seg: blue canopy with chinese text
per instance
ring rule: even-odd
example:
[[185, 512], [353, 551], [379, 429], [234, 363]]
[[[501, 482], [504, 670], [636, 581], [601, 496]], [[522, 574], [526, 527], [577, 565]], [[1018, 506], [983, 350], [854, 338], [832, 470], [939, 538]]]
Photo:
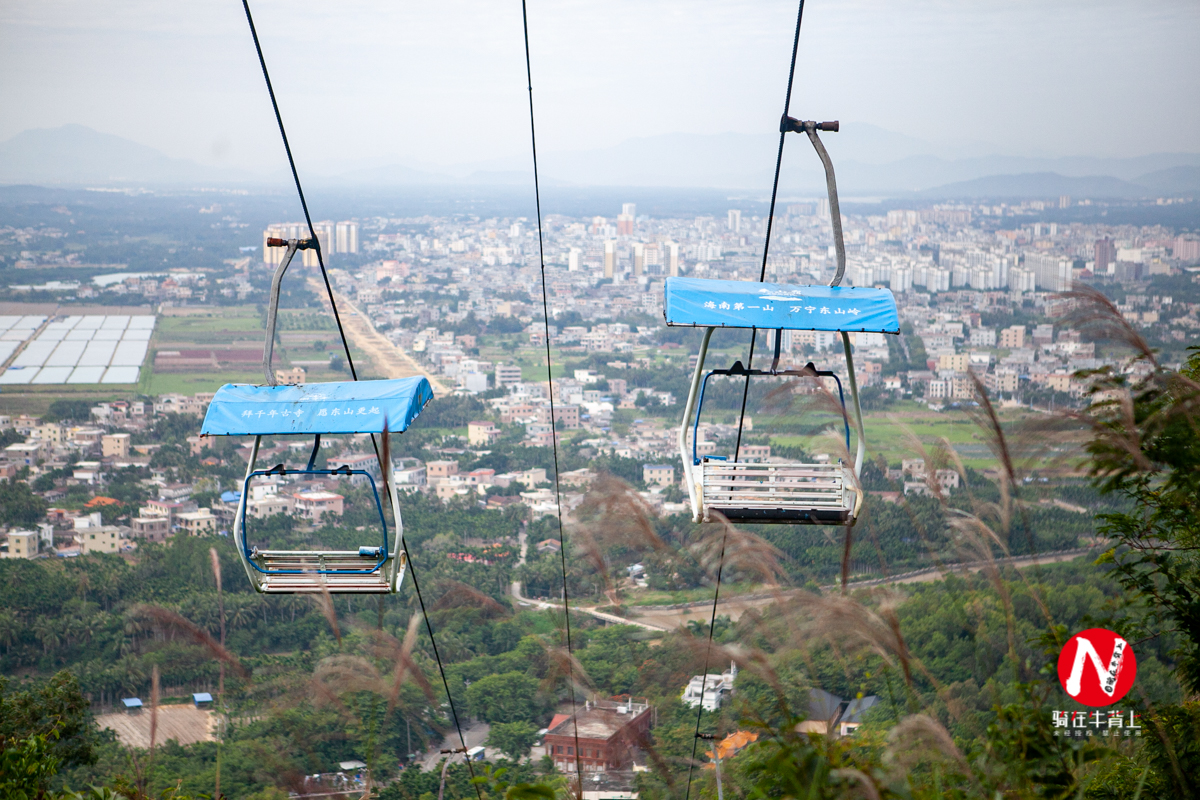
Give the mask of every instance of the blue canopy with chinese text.
[[671, 277], [666, 280], [664, 296], [664, 315], [668, 326], [726, 327], [829, 331], [899, 333], [899, 322], [895, 298], [890, 290], [878, 288], [840, 287], [761, 283], [745, 281]]
[[201, 435], [260, 435], [338, 433], [381, 433], [386, 425], [389, 432], [404, 432], [434, 395], [425, 376], [399, 379], [340, 382], [277, 386], [230, 384], [220, 387], [210, 404], [201, 431]]

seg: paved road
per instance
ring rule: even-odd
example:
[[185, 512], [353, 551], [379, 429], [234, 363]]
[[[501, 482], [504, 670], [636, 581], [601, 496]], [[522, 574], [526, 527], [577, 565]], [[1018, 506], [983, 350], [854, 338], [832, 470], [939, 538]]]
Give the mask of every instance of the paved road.
[[[445, 756], [439, 752], [443, 749], [458, 749], [462, 746], [457, 731], [452, 729], [442, 741], [428, 751], [421, 760], [422, 768], [426, 771], [433, 770]], [[484, 744], [490, 731], [490, 727], [487, 723], [480, 721], [475, 721], [464, 726], [462, 732], [468, 749]], [[463, 756], [454, 753], [453, 758], [461, 760]]]

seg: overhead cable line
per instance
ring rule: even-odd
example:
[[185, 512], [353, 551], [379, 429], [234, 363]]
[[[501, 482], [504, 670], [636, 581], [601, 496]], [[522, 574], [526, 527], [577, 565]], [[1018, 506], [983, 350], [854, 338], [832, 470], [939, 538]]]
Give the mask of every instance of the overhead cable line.
[[566, 554], [562, 508], [557, 441], [557, 421], [555, 413], [549, 323], [547, 280], [544, 256], [544, 243], [536, 142], [536, 130], [532, 84], [528, 21], [526, 0], [522, 0], [522, 17], [529, 103], [531, 142], [539, 248], [539, 259], [543, 307], [547, 374], [550, 404], [550, 422], [554, 471], [554, 479], [559, 541], [559, 550], [563, 583], [563, 606], [567, 649], [568, 687], [570, 693], [575, 745], [574, 749], [578, 795], [582, 798], [583, 784], [575, 688], [573, 673], [573, 651], [569, 610], [569, 593], [567, 581]]
[[[790, 103], [793, 86], [804, 6], [804, 0], [799, 0], [783, 113], [767, 223], [763, 257], [759, 282], [764, 282], [769, 251], [771, 234], [780, 178], [782, 159], [788, 129], [785, 124], [789, 117]], [[719, 600], [719, 594], [728, 534], [728, 522], [722, 534], [719, 560], [702, 677], [701, 698], [707, 677]], [[740, 412], [734, 458], [734, 463], [738, 461], [750, 381], [750, 374], [756, 341], [757, 329], [753, 327], [746, 366], [747, 372]], [[685, 793], [685, 800], [689, 800], [697, 747], [700, 737], [700, 728], [704, 707], [701, 701], [698, 706], [691, 758], [689, 762], [687, 787]], [[719, 748], [719, 742], [714, 741], [714, 752]], [[781, 335], [781, 331], [776, 331], [776, 337]]]
[[[243, 6], [287, 157], [290, 169], [310, 234], [311, 247], [315, 250], [319, 266], [353, 381], [358, 379], [351, 352], [338, 311], [335, 298], [324, 263], [322, 249], [314, 228], [274, 90], [248, 0], [242, 0]], [[417, 579], [415, 566], [410, 559], [408, 565], [421, 611], [427, 630], [463, 752], [467, 750], [465, 740], [439, 652]], [[375, 436], [370, 434], [377, 459], [381, 460], [379, 446]], [[468, 758], [466, 761], [472, 780], [476, 777], [471, 763]], [[482, 800], [481, 788], [476, 784], [477, 797]], [[408, 550], [402, 536], [401, 542], [407, 554]], [[391, 466], [380, 464], [385, 471]], [[385, 486], [385, 493], [389, 493]]]

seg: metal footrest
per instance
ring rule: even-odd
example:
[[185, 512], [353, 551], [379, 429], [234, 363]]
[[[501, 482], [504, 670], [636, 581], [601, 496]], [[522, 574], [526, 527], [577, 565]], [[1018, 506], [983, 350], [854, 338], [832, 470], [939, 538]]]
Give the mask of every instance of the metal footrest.
[[299, 575], [273, 575], [265, 576], [260, 586], [263, 593], [291, 594], [296, 593], [320, 593], [343, 594], [347, 593], [364, 594], [381, 594], [390, 593], [391, 589], [387, 578], [381, 572], [374, 575], [323, 575], [319, 574]]

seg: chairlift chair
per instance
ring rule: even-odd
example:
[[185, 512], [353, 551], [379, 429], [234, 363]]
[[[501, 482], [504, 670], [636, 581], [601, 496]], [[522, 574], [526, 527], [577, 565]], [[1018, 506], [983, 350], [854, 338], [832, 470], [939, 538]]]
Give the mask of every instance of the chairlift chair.
[[[322, 434], [387, 434], [404, 432], [434, 395], [428, 379], [420, 376], [400, 379], [277, 385], [271, 364], [281, 279], [295, 251], [310, 246], [311, 240], [272, 240], [268, 244], [289, 248], [272, 281], [264, 357], [267, 385], [228, 384], [217, 390], [204, 419], [201, 435], [254, 435], [254, 439], [233, 527], [234, 541], [250, 582], [258, 592], [278, 594], [327, 592], [334, 593], [379, 594], [398, 592], [406, 570], [407, 556], [403, 548], [403, 528], [393, 468], [386, 443], [379, 458], [385, 493], [394, 514], [395, 530], [389, 537], [378, 486], [372, 473], [343, 466], [337, 469], [317, 469], [315, 464]], [[295, 551], [260, 549], [249, 544], [246, 528], [250, 483], [255, 477], [286, 476], [366, 477], [380, 518], [381, 538], [354, 550], [313, 550]], [[289, 470], [282, 463], [267, 469], [256, 469], [262, 436], [311, 435], [315, 440], [306, 468]]]
[[[664, 312], [667, 325], [705, 328], [678, 439], [694, 522], [710, 522], [714, 511], [731, 520], [762, 523], [853, 525], [861, 508], [862, 492], [859, 482], [865, 451], [865, 438], [848, 332], [900, 333], [896, 302], [890, 290], [877, 288], [815, 286], [672, 277], [665, 283]], [[830, 377], [837, 381], [846, 428], [847, 453], [850, 448], [850, 431], [840, 379], [833, 372], [819, 372], [810, 364], [799, 370], [778, 369], [783, 330], [842, 332], [858, 444], [853, 467], [842, 463], [758, 463], [697, 454], [696, 441], [704, 391], [711, 375], [756, 376]], [[705, 362], [712, 333], [718, 328], [758, 328], [775, 330], [775, 352], [770, 370], [748, 369], [739, 361], [729, 369], [705, 372]], [[694, 436], [691, 449], [686, 445], [689, 426]]]
[[[900, 333], [896, 300], [889, 289], [839, 286], [847, 265], [834, 167], [818, 132], [839, 132], [840, 123], [793, 119], [785, 113], [780, 122], [781, 137], [790, 132], [807, 134], [824, 167], [829, 200], [831, 228], [836, 252], [836, 271], [829, 286], [753, 282], [669, 277], [664, 286], [664, 314], [667, 326], [705, 327], [678, 440], [695, 522], [709, 522], [714, 511], [731, 520], [764, 523], [854, 525], [864, 498], [859, 479], [865, 453], [865, 439], [849, 332]], [[849, 419], [840, 380], [833, 372], [817, 372], [811, 363], [801, 370], [778, 370], [783, 330], [836, 332], [841, 334], [854, 413], [857, 442], [854, 464], [754, 463], [712, 456], [699, 457], [695, 442], [705, 386], [711, 374], [750, 376], [832, 377], [837, 380], [849, 454]], [[774, 329], [775, 337], [774, 359], [769, 370], [755, 370], [736, 362], [732, 368], [703, 374], [711, 334], [717, 328]], [[686, 432], [694, 414], [693, 449], [688, 453]]]

